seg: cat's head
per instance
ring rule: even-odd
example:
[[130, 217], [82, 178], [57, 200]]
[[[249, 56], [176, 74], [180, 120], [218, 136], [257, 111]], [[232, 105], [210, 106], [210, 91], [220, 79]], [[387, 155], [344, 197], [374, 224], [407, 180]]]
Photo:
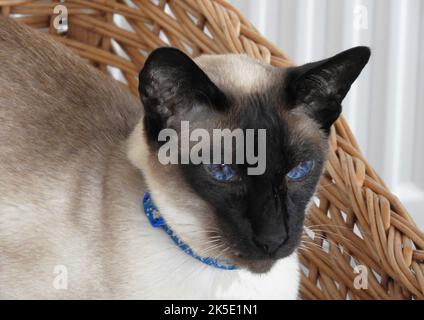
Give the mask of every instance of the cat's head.
[[[291, 255], [297, 247], [302, 233], [305, 214], [321, 175], [327, 154], [329, 129], [341, 113], [341, 103], [353, 83], [369, 60], [370, 50], [365, 47], [357, 47], [325, 60], [297, 67], [279, 68], [264, 64], [242, 55], [213, 55], [201, 56], [194, 61], [180, 51], [170, 48], [161, 48], [151, 53], [140, 75], [140, 94], [145, 110], [144, 116], [134, 131], [129, 142], [129, 156], [133, 163], [142, 170], [153, 199], [170, 227], [198, 254], [225, 260], [255, 272], [267, 272], [276, 260]], [[240, 129], [244, 134], [249, 129], [254, 129], [254, 154], [262, 157], [264, 168], [260, 174], [249, 174], [247, 170], [259, 164], [244, 163], [225, 165], [195, 164], [181, 147], [185, 138], [181, 128], [181, 121], [188, 121], [190, 133], [195, 129], [205, 129], [213, 139], [213, 129]], [[178, 164], [163, 165], [158, 156], [167, 141], [157, 141], [163, 129], [173, 129], [177, 134], [173, 143], [178, 146]], [[266, 142], [260, 139], [258, 129], [266, 129]], [[196, 141], [188, 141], [189, 148], [194, 146]], [[189, 163], [181, 164], [185, 156]], [[206, 143], [204, 139], [198, 137], [198, 141]], [[265, 144], [265, 148], [260, 148], [260, 143]], [[228, 153], [235, 154], [234, 148]]]

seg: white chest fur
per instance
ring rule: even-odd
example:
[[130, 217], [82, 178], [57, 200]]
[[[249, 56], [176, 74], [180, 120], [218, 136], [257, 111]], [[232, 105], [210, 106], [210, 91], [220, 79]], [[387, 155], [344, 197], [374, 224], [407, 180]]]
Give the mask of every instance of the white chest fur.
[[246, 270], [224, 270], [209, 266], [202, 263], [180, 250], [166, 234], [163, 230], [151, 228], [146, 219], [145, 238], [142, 255], [138, 257], [142, 269], [137, 272], [142, 279], [138, 279], [141, 285], [134, 291], [133, 298], [152, 299], [277, 299], [292, 300], [297, 298], [299, 283], [299, 267], [296, 253], [277, 262], [270, 272], [263, 274], [254, 274]]
[[148, 287], [155, 288], [153, 291], [148, 290], [143, 294], [143, 298], [160, 299], [275, 299], [292, 300], [297, 299], [299, 278], [298, 264], [296, 254], [278, 262], [269, 273], [258, 275], [245, 270], [235, 270], [229, 271], [216, 269], [212, 267], [204, 265], [190, 257], [186, 258], [182, 257], [175, 257], [174, 261], [168, 261], [161, 266], [157, 266], [151, 270], [153, 274], [144, 280]]

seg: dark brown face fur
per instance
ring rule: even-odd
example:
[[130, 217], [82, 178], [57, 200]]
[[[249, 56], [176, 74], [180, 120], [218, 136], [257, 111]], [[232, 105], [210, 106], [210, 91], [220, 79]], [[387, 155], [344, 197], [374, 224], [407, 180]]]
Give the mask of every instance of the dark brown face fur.
[[[181, 120], [189, 120], [193, 128], [220, 129], [266, 129], [266, 169], [263, 175], [247, 175], [248, 164], [231, 165], [237, 177], [227, 182], [216, 181], [203, 164], [197, 165], [191, 164], [174, 166], [186, 185], [191, 189], [193, 199], [199, 199], [211, 207], [210, 218], [219, 230], [219, 236], [229, 249], [225, 255], [225, 259], [256, 272], [265, 272], [270, 269], [275, 261], [288, 256], [297, 248], [302, 232], [306, 209], [313, 195], [323, 169], [327, 151], [327, 137], [329, 129], [341, 112], [341, 103], [353, 82], [369, 59], [369, 48], [358, 47], [342, 53], [330, 59], [290, 69], [281, 69], [264, 65], [244, 57], [228, 56], [199, 58], [198, 65], [180, 51], [169, 48], [158, 49], [152, 53], [140, 75], [140, 93], [145, 110], [144, 125], [149, 148], [154, 154], [161, 146], [157, 139], [159, 131], [166, 128], [179, 128]], [[301, 162], [313, 160], [314, 164], [312, 171], [300, 181], [291, 181], [286, 174]]]

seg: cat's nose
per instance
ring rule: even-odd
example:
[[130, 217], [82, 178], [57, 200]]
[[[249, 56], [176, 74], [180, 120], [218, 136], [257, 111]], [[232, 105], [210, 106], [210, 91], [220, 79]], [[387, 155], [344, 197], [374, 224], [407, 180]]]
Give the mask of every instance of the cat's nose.
[[285, 235], [263, 235], [259, 236], [255, 236], [253, 237], [253, 241], [258, 248], [268, 255], [272, 256], [279, 248], [282, 245], [286, 242], [287, 238]]

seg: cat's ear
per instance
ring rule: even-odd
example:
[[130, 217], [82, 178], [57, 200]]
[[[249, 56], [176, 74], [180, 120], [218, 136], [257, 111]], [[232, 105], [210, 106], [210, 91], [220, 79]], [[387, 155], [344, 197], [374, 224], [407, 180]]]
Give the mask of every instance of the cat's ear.
[[290, 106], [295, 107], [302, 106], [309, 115], [319, 122], [324, 130], [328, 130], [337, 119], [341, 112], [341, 104], [353, 83], [359, 75], [369, 60], [371, 53], [369, 47], [355, 47], [328, 59], [308, 64], [290, 69], [287, 76], [287, 80], [286, 92], [290, 102]]
[[156, 139], [159, 131], [169, 126], [168, 120], [173, 116], [178, 114], [180, 119], [184, 119], [184, 113], [190, 112], [193, 107], [210, 108], [221, 110], [226, 107], [226, 97], [201, 69], [197, 65], [194, 61], [180, 50], [173, 48], [160, 48], [153, 51], [147, 59], [144, 66], [139, 75], [139, 93], [144, 106], [145, 114], [144, 121], [147, 131], [151, 138]]

